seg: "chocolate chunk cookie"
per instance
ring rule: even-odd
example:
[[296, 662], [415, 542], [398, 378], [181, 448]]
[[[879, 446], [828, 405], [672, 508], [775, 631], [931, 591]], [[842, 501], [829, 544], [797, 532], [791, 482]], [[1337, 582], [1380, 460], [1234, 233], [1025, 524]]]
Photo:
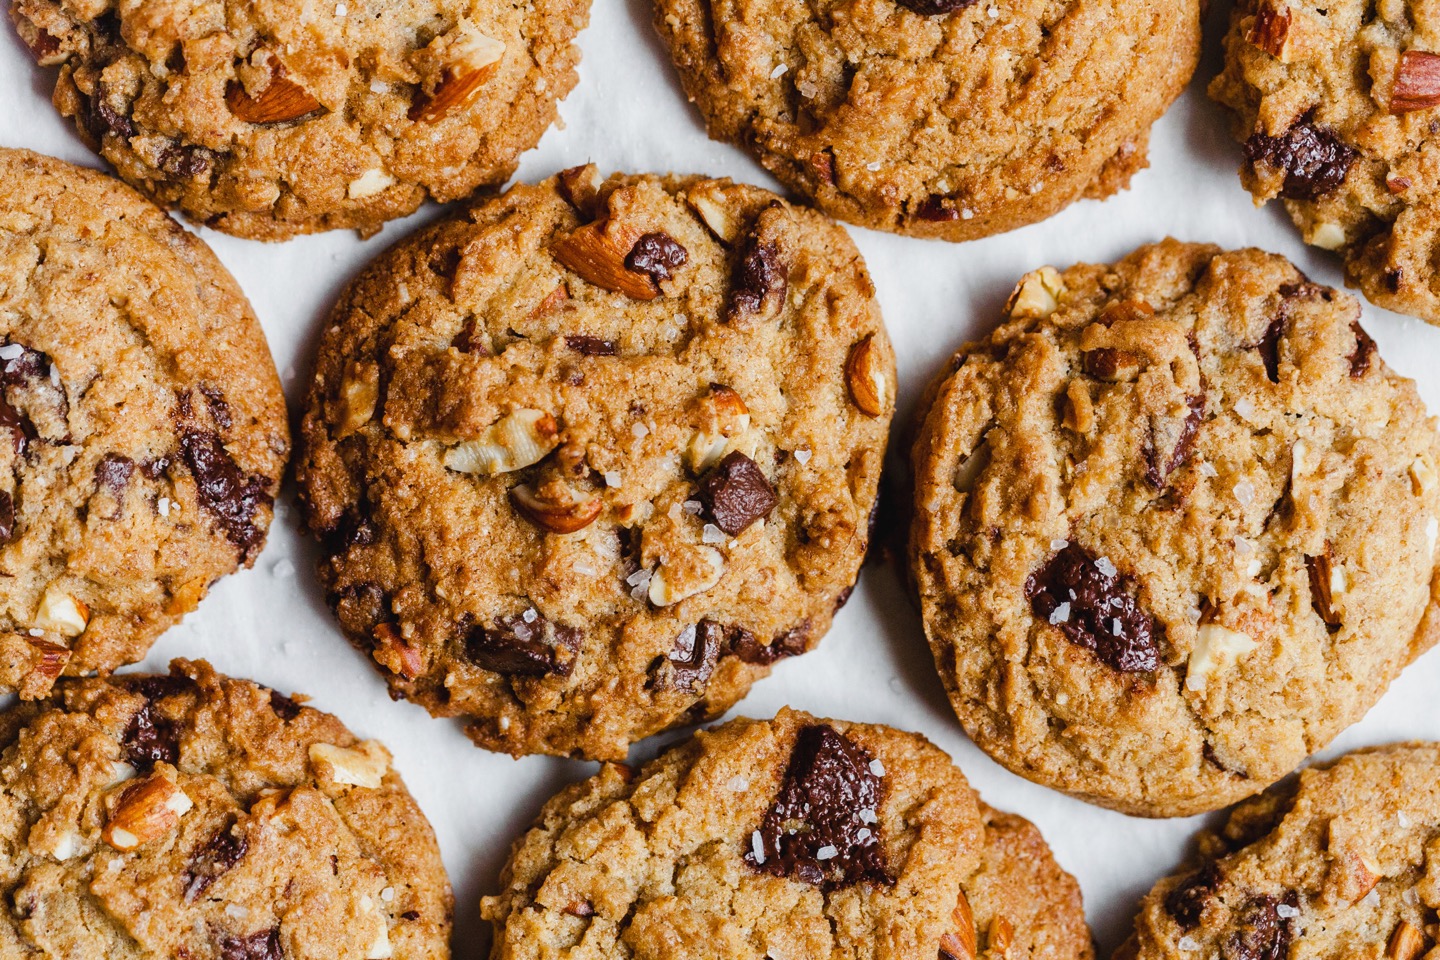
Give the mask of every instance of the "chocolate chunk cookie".
[[1343, 293], [1311, 283], [1281, 256], [1165, 241], [1114, 264], [1039, 270], [1020, 281], [1007, 308], [1008, 318], [989, 339], [965, 346], [925, 399], [928, 409], [914, 452], [917, 482], [911, 558], [932, 651], [960, 720], [981, 747], [1017, 774], [1093, 802], [1142, 816], [1187, 815], [1224, 806], [1274, 783], [1369, 709], [1404, 665], [1440, 639], [1440, 480], [1440, 441], [1413, 384], [1389, 371], [1360, 325], [1358, 303]]
[[564, 790], [547, 804], [533, 828], [516, 842], [501, 881], [503, 893], [482, 899], [481, 914], [495, 925], [494, 960], [525, 960], [563, 951], [576, 958], [632, 957], [641, 960], [713, 956], [738, 960], [860, 958], [899, 960], [1091, 960], [1093, 953], [1077, 883], [1057, 865], [1033, 824], [979, 804], [960, 771], [923, 737], [882, 727], [821, 720], [787, 709], [772, 721], [737, 720], [681, 743], [638, 771], [607, 763], [595, 777]]
[[474, 741], [491, 749], [623, 759], [631, 742], [668, 727], [720, 715], [777, 661], [817, 644], [854, 583], [866, 547], [894, 394], [894, 360], [864, 264], [842, 227], [758, 188], [702, 178], [600, 177], [586, 166], [535, 186], [523, 185], [420, 234], [375, 261], [344, 293], [322, 342], [304, 424], [298, 478], [310, 525], [326, 545], [319, 576], [346, 633], [378, 662], [395, 694], [416, 700], [437, 715], [465, 717]]
[[114, 179], [28, 152], [0, 148], [0, 543], [0, 693], [17, 690], [26, 698], [44, 696], [57, 676], [109, 671], [142, 658], [157, 636], [197, 605], [215, 580], [253, 562], [263, 543], [289, 444], [283, 397], [263, 333], [240, 289], [209, 249], [166, 215]]
[[1149, 129], [1188, 81], [1199, 57], [1200, 1], [1099, 4], [1006, 0], [655, 0], [654, 23], [672, 55], [686, 93], [702, 112], [711, 137], [743, 146], [783, 182], [833, 216], [876, 229], [958, 241], [991, 235], [1047, 218], [1082, 196], [1102, 198], [1126, 187], [1132, 174], [1145, 166]]
[[1355, 0], [1310, 7], [1278, 0], [1250, 0], [1236, 4], [1226, 42], [1226, 67], [1210, 86], [1210, 95], [1236, 112], [1234, 131], [1243, 145], [1242, 181], [1259, 202], [1280, 197], [1306, 242], [1338, 252], [1344, 257], [1346, 281], [1375, 303], [1440, 325], [1440, 277], [1435, 268], [1440, 229], [1434, 209], [1440, 201], [1440, 52], [1440, 33], [1427, 4], [1402, 1], [1374, 5]]
[[1416, 960], [1434, 948], [1440, 888], [1440, 745], [1411, 742], [1355, 752], [1328, 766], [1305, 770], [1297, 779], [1239, 806], [1219, 833], [1201, 836], [1199, 859], [1180, 874], [1160, 882], [1144, 901], [1131, 938], [1117, 954], [1117, 960], [1154, 960], [1187, 956], [1243, 960], [1283, 960], [1287, 957], [1334, 958], [1368, 956], [1397, 960]]
[[488, 0], [222, 0], [198, 6], [188, 0], [149, 0], [139, 3], [15, 0], [10, 9], [20, 35], [42, 65], [60, 67], [54, 103], [125, 180], [160, 202], [178, 208], [195, 220], [237, 236], [271, 241], [339, 227], [374, 233], [388, 220], [414, 212], [427, 197], [446, 202], [508, 179], [521, 152], [534, 145], [556, 116], [556, 103], [574, 87], [579, 53], [572, 41], [588, 20], [589, 0], [542, 0], [519, 5]]
[[50, 698], [0, 714], [0, 892], [0, 955], [15, 957], [200, 958], [255, 960], [329, 956], [373, 960], [439, 960], [449, 956], [451, 894], [433, 834], [380, 744], [356, 739], [337, 719], [253, 683], [220, 677], [206, 663], [175, 660], [168, 675], [61, 681]]

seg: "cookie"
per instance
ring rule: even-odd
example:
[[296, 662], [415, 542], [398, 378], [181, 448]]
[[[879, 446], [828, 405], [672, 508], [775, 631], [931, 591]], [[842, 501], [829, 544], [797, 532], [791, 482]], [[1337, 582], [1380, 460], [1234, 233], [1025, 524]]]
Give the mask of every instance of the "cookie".
[[1187, 83], [1197, 63], [1200, 41], [1200, 1], [1086, 4], [960, 0], [827, 0], [809, 4], [786, 0], [655, 0], [654, 23], [674, 60], [685, 92], [703, 115], [710, 137], [742, 146], [781, 181], [831, 215], [874, 229], [957, 241], [992, 235], [1047, 218], [1082, 196], [1102, 198], [1128, 186], [1131, 175], [1146, 166], [1149, 128]]
[[561, 951], [580, 960], [624, 955], [640, 960], [720, 955], [734, 960], [852, 958], [899, 960], [1091, 960], [1093, 953], [1077, 883], [1056, 864], [1033, 824], [983, 806], [946, 755], [920, 736], [883, 727], [822, 720], [787, 709], [772, 721], [737, 720], [684, 741], [638, 771], [607, 763], [597, 775], [556, 795], [515, 845], [501, 881], [503, 893], [482, 899], [481, 914], [495, 926], [493, 960], [520, 960]]
[[1361, 326], [1354, 299], [1309, 281], [1280, 256], [1167, 241], [1141, 249], [1116, 264], [1040, 270], [1021, 280], [994, 335], [963, 348], [926, 399], [928, 409], [913, 454], [917, 474], [911, 560], [931, 649], [960, 721], [983, 749], [1018, 775], [1137, 816], [1181, 816], [1221, 807], [1264, 789], [1363, 715], [1407, 663], [1440, 639], [1440, 572], [1437, 568], [1440, 442], [1412, 382], [1390, 372]]
[[1294, 781], [1239, 806], [1218, 833], [1201, 835], [1199, 859], [1184, 872], [1160, 882], [1143, 902], [1132, 936], [1117, 954], [1117, 960], [1153, 960], [1188, 956], [1246, 960], [1292, 957], [1384, 957], [1388, 960], [1416, 960], [1433, 947], [1440, 897], [1440, 745], [1411, 742], [1358, 751], [1324, 767], [1307, 769]]
[[253, 562], [264, 541], [289, 444], [283, 396], [261, 328], [241, 291], [209, 248], [119, 181], [32, 153], [0, 148], [0, 427], [6, 439], [0, 446], [0, 693], [18, 690], [24, 698], [43, 697], [57, 676], [105, 672], [142, 658], [158, 635], [196, 606], [215, 580]]
[[0, 891], [0, 954], [19, 957], [202, 958], [261, 960], [320, 956], [440, 960], [449, 956], [451, 894], [434, 835], [379, 743], [357, 740], [337, 719], [251, 682], [223, 678], [202, 661], [175, 660], [168, 675], [61, 681], [48, 700], [22, 705], [0, 717]]
[[1425, 4], [1402, 2], [1373, 7], [1357, 0], [1311, 8], [1276, 0], [1248, 0], [1235, 6], [1226, 40], [1226, 65], [1210, 86], [1211, 96], [1234, 111], [1234, 132], [1243, 145], [1242, 182], [1260, 203], [1280, 197], [1306, 242], [1343, 255], [1346, 281], [1376, 304], [1440, 324], [1440, 277], [1435, 272], [1433, 251], [1440, 239], [1433, 208], [1440, 196], [1436, 159], [1440, 152], [1440, 54], [1429, 52], [1440, 38]]
[[297, 477], [309, 524], [325, 542], [320, 578], [344, 629], [381, 666], [394, 694], [417, 701], [437, 715], [465, 717], [474, 741], [490, 749], [624, 759], [631, 742], [671, 726], [719, 716], [778, 660], [810, 650], [849, 595], [865, 552], [894, 396], [894, 358], [861, 256], [840, 226], [758, 188], [703, 178], [601, 177], [586, 166], [534, 186], [523, 185], [419, 234], [375, 261], [343, 294], [322, 341], [304, 420]]
[[374, 234], [387, 221], [414, 212], [424, 200], [450, 201], [504, 182], [556, 117], [556, 103], [574, 87], [579, 53], [572, 41], [588, 20], [589, 0], [543, 0], [519, 5], [489, 0], [275, 0], [225, 0], [200, 7], [177, 0], [131, 4], [79, 4], [64, 0], [16, 0], [10, 8], [20, 35], [42, 65], [60, 67], [53, 102], [127, 182], [200, 223], [239, 237], [270, 240], [343, 227]]

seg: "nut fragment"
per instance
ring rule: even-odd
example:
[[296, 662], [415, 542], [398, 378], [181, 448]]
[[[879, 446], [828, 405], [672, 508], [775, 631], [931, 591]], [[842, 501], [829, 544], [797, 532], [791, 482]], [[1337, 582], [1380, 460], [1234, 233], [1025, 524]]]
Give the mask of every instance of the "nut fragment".
[[452, 109], [466, 106], [475, 99], [484, 83], [494, 75], [507, 48], [503, 42], [482, 33], [468, 22], [463, 22], [452, 31], [434, 40], [425, 51], [425, 58], [440, 65], [440, 78], [429, 97], [418, 97], [408, 112], [409, 120], [430, 123], [440, 120]]
[[953, 915], [957, 928], [956, 933], [948, 933], [942, 936], [940, 943], [940, 960], [974, 960], [978, 950], [977, 935], [972, 910], [965, 893], [960, 891]]
[[342, 439], [356, 432], [373, 418], [379, 398], [379, 373], [377, 364], [354, 364], [347, 374], [341, 386], [339, 423], [336, 433], [337, 439]]
[[556, 260], [588, 282], [607, 290], [618, 292], [637, 300], [648, 301], [660, 296], [659, 288], [648, 274], [627, 269], [626, 259], [643, 234], [633, 227], [607, 218], [586, 224], [554, 241], [553, 252]]
[[563, 199], [572, 206], [587, 219], [592, 218], [595, 214], [599, 190], [603, 182], [597, 167], [593, 163], [564, 170], [557, 175], [557, 190]]
[[1407, 921], [1401, 920], [1393, 931], [1386, 948], [1385, 957], [1389, 960], [1417, 960], [1425, 951], [1424, 936], [1418, 929]]
[[1014, 939], [1014, 931], [1012, 923], [1004, 915], [997, 915], [992, 921], [989, 929], [987, 948], [988, 953], [997, 958], [1005, 958]]
[[1416, 495], [1423, 496], [1435, 489], [1440, 480], [1435, 470], [1423, 455], [1414, 461], [1409, 469], [1413, 487]]
[[1249, 43], [1283, 61], [1287, 60], [1292, 13], [1288, 6], [1279, 11], [1266, 2], [1257, 12], [1246, 37]]
[[509, 491], [512, 501], [521, 514], [534, 524], [548, 531], [559, 534], [568, 534], [576, 532], [590, 525], [600, 514], [603, 504], [600, 497], [559, 501], [540, 496], [528, 484], [521, 484]]
[[1440, 54], [1410, 50], [1401, 55], [1391, 95], [1389, 111], [1393, 114], [1432, 108], [1440, 104]]
[[1343, 564], [1334, 564], [1331, 546], [1327, 541], [1325, 552], [1319, 555], [1305, 557], [1312, 594], [1312, 607], [1333, 633], [1343, 624], [1335, 605], [1335, 598], [1346, 593], [1349, 585], [1349, 579]]
[[447, 450], [443, 458], [446, 468], [464, 473], [495, 475], [520, 469], [538, 462], [559, 445], [559, 428], [553, 416], [542, 411], [528, 408], [511, 412], [491, 426], [477, 439], [460, 443]]
[[360, 906], [363, 913], [371, 916], [374, 929], [364, 956], [366, 960], [389, 960], [393, 955], [393, 948], [388, 933], [388, 920], [384, 912], [376, 910], [373, 899], [367, 895], [361, 897]]
[[71, 651], [63, 646], [40, 638], [26, 637], [26, 641], [33, 651], [30, 669], [19, 685], [18, 692], [22, 699], [29, 700], [40, 699], [50, 692], [56, 680], [61, 676], [71, 657]]
[[700, 428], [693, 434], [684, 454], [687, 466], [696, 473], [703, 473], [721, 460], [732, 448], [734, 441], [750, 430], [751, 418], [748, 408], [738, 393], [730, 387], [720, 384], [711, 384], [708, 393], [699, 405]]
[[382, 745], [372, 740], [365, 740], [352, 749], [324, 743], [311, 744], [308, 751], [309, 759], [318, 779], [324, 782], [375, 789], [381, 786], [390, 764], [389, 754]]
[[709, 590], [719, 582], [724, 572], [724, 559], [720, 551], [711, 546], [696, 546], [685, 556], [660, 565], [651, 576], [648, 587], [648, 597], [651, 603], [658, 607], [670, 606], [690, 597]]
[[355, 200], [365, 199], [380, 194], [395, 183], [394, 178], [385, 171], [379, 168], [372, 168], [348, 184], [347, 192], [350, 199]]
[[1344, 247], [1347, 241], [1347, 236], [1344, 229], [1340, 224], [1328, 221], [1323, 221], [1316, 224], [1308, 231], [1308, 235], [1304, 237], [1306, 243], [1327, 250], [1338, 250]]
[[238, 80], [227, 83], [225, 98], [229, 110], [238, 119], [253, 124], [269, 124], [293, 121], [322, 110], [323, 105], [299, 84], [288, 78], [285, 66], [277, 57], [271, 55], [268, 60], [270, 75], [267, 85], [253, 97]]
[[42, 630], [54, 632], [66, 637], [75, 637], [83, 633], [89, 623], [89, 609], [83, 602], [65, 592], [55, 584], [51, 584], [46, 589], [40, 601], [35, 618], [35, 626]]
[[1059, 308], [1059, 298], [1066, 289], [1060, 274], [1055, 268], [1047, 266], [1023, 276], [1012, 292], [1006, 306], [1006, 312], [1013, 318], [1042, 319], [1054, 313]]
[[375, 645], [373, 656], [378, 663], [395, 673], [409, 680], [414, 680], [424, 672], [425, 666], [424, 658], [420, 650], [406, 642], [398, 625], [392, 622], [385, 622], [376, 625], [372, 631], [372, 635]]
[[170, 832], [179, 825], [180, 818], [193, 807], [192, 800], [164, 773], [158, 772], [141, 779], [132, 781], [120, 789], [109, 818], [102, 830], [101, 839], [112, 847], [123, 852], [131, 851]]
[[846, 381], [850, 396], [856, 407], [865, 415], [872, 418], [880, 417], [885, 412], [888, 396], [888, 387], [882, 362], [872, 334], [866, 336], [851, 348], [845, 366]]
[[707, 181], [688, 191], [686, 195], [686, 201], [709, 230], [723, 243], [731, 244], [739, 233], [739, 227], [725, 203], [725, 197], [720, 185], [712, 181]]
[[1199, 627], [1196, 643], [1190, 654], [1186, 680], [1186, 689], [1197, 692], [1205, 690], [1210, 676], [1257, 648], [1259, 644], [1249, 636], [1216, 623], [1208, 623]]

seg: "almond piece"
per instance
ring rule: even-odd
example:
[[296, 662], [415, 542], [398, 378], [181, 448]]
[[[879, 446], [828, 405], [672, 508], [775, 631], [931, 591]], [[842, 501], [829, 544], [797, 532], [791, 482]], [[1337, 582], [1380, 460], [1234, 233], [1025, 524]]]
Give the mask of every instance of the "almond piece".
[[868, 417], [875, 418], [882, 416], [886, 409], [888, 397], [888, 387], [879, 351], [871, 333], [852, 346], [845, 365], [845, 376], [850, 397], [857, 408]]
[[1268, 3], [1261, 6], [1251, 25], [1246, 38], [1249, 43], [1274, 57], [1285, 61], [1289, 46], [1288, 38], [1292, 21], [1292, 14], [1289, 8], [1277, 11]]
[[30, 669], [20, 684], [18, 689], [21, 699], [28, 700], [41, 699], [49, 693], [57, 679], [61, 676], [71, 657], [71, 651], [64, 646], [42, 639], [31, 637], [26, 637], [27, 642], [34, 652]]
[[596, 215], [598, 194], [603, 181], [596, 166], [591, 164], [564, 169], [557, 176], [557, 191], [565, 201], [573, 207], [587, 220], [591, 219]]
[[626, 258], [642, 234], [634, 228], [607, 218], [586, 224], [554, 241], [553, 252], [556, 260], [588, 282], [607, 290], [618, 292], [637, 300], [650, 301], [661, 295], [659, 289], [649, 275], [629, 270], [625, 265]]
[[269, 59], [270, 79], [264, 89], [252, 97], [240, 82], [232, 80], [227, 84], [225, 98], [229, 110], [237, 119], [254, 124], [269, 124], [293, 121], [322, 110], [324, 106], [300, 85], [288, 78], [286, 69], [281, 61], [272, 55]]
[[1010, 295], [1005, 310], [1013, 318], [1042, 319], [1051, 315], [1059, 306], [1058, 298], [1066, 291], [1060, 273], [1053, 267], [1047, 266], [1023, 276]]
[[342, 439], [356, 432], [373, 418], [379, 399], [379, 373], [377, 364], [353, 364], [342, 384], [340, 394], [340, 414], [336, 437]]
[[452, 447], [445, 453], [444, 463], [447, 468], [464, 473], [494, 475], [514, 471], [537, 463], [559, 445], [559, 427], [553, 416], [543, 411], [526, 408], [509, 413], [490, 427], [476, 440], [466, 441]]
[[376, 741], [366, 740], [352, 748], [322, 743], [312, 744], [308, 751], [309, 759], [317, 777], [322, 783], [345, 786], [355, 786], [370, 789], [379, 789], [390, 766], [390, 757], [385, 748]]
[[977, 936], [972, 911], [966, 895], [961, 890], [953, 914], [957, 927], [957, 932], [945, 934], [941, 939], [940, 946], [941, 960], [975, 960], [978, 948]]
[[715, 547], [703, 546], [694, 547], [694, 555], [685, 559], [694, 561], [685, 564], [683, 571], [676, 563], [669, 566], [664, 563], [657, 567], [648, 583], [648, 599], [657, 607], [666, 607], [713, 588], [723, 576], [725, 564], [723, 555]]
[[1407, 921], [1401, 920], [1393, 931], [1386, 948], [1385, 957], [1389, 960], [1417, 960], [1425, 951], [1424, 935], [1418, 929]]
[[1186, 678], [1186, 689], [1197, 692], [1204, 691], [1210, 677], [1218, 671], [1231, 665], [1241, 657], [1255, 650], [1260, 644], [1246, 634], [1228, 628], [1216, 623], [1207, 623], [1199, 627], [1196, 643], [1190, 654]]
[[589, 526], [599, 515], [603, 507], [602, 498], [556, 502], [540, 496], [527, 484], [521, 484], [509, 491], [512, 501], [519, 512], [538, 527], [557, 534], [570, 534]]
[[373, 168], [368, 170], [359, 177], [349, 183], [347, 187], [347, 196], [353, 200], [363, 200], [382, 193], [395, 183], [395, 178], [382, 169], [378, 168]]
[[451, 110], [464, 107], [474, 100], [481, 88], [497, 71], [506, 49], [502, 41], [485, 35], [469, 23], [463, 23], [449, 33], [435, 40], [427, 50], [444, 64], [439, 81], [430, 96], [415, 100], [408, 114], [410, 121], [432, 123], [441, 119]]
[[997, 957], [1002, 958], [1006, 956], [1014, 939], [1014, 931], [1012, 923], [1002, 915], [997, 915], [992, 921], [989, 929], [987, 946], [988, 952]]
[[54, 632], [66, 637], [76, 637], [83, 633], [89, 623], [89, 609], [83, 602], [69, 595], [52, 583], [46, 589], [40, 601], [35, 618], [35, 626], [42, 630]]
[[158, 772], [141, 779], [132, 781], [120, 789], [109, 818], [101, 831], [101, 839], [120, 852], [129, 852], [178, 828], [181, 817], [190, 810], [193, 804], [189, 797], [165, 774]]
[[1389, 111], [1394, 114], [1426, 109], [1440, 105], [1440, 54], [1410, 50], [1401, 55], [1392, 90]]
[[701, 426], [692, 436], [684, 454], [687, 465], [696, 473], [702, 473], [717, 463], [732, 449], [732, 442], [746, 433], [751, 427], [750, 412], [740, 395], [730, 387], [720, 384], [711, 384], [709, 392], [699, 405]]
[[1312, 596], [1312, 605], [1327, 627], [1337, 630], [1343, 623], [1334, 603], [1335, 597], [1344, 594], [1348, 588], [1348, 580], [1343, 565], [1337, 567], [1333, 562], [1333, 552], [1330, 544], [1327, 540], [1324, 554], [1305, 557]]
[[408, 680], [414, 680], [424, 672], [424, 659], [420, 651], [406, 642], [398, 625], [392, 622], [385, 622], [375, 626], [371, 633], [375, 643], [373, 655], [377, 663]]
[[719, 184], [712, 181], [707, 181], [687, 191], [685, 199], [705, 226], [724, 244], [732, 244], [739, 233], [739, 226], [734, 217], [727, 208], [723, 191]]

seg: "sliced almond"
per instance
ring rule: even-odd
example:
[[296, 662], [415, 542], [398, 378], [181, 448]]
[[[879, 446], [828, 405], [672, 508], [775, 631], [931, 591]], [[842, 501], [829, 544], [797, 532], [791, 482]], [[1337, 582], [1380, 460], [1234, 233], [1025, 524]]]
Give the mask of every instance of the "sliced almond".
[[1392, 933], [1388, 942], [1385, 953], [1386, 960], [1417, 960], [1425, 951], [1425, 941], [1422, 932], [1407, 921], [1401, 920]]
[[89, 623], [89, 610], [86, 604], [52, 583], [46, 589], [40, 601], [35, 618], [35, 626], [44, 631], [51, 631], [66, 637], [76, 637], [83, 633]]
[[446, 468], [464, 473], [494, 475], [514, 471], [537, 463], [559, 445], [559, 427], [553, 416], [543, 411], [525, 408], [507, 415], [487, 429], [479, 439], [463, 442], [449, 449], [443, 457]]
[[868, 417], [877, 418], [883, 415], [887, 407], [888, 397], [888, 387], [879, 348], [875, 345], [873, 335], [868, 335], [851, 347], [845, 366], [845, 376], [850, 397], [857, 408]]
[[440, 79], [429, 97], [417, 98], [408, 115], [411, 121], [432, 123], [441, 119], [451, 110], [464, 107], [474, 100], [483, 86], [497, 72], [507, 46], [501, 41], [483, 34], [471, 24], [463, 23], [454, 30], [436, 39], [427, 50], [431, 57], [442, 62]]
[[1292, 13], [1288, 7], [1278, 11], [1268, 3], [1262, 5], [1253, 20], [1246, 38], [1249, 43], [1275, 57], [1284, 61], [1289, 49], [1288, 41], [1292, 19]]
[[660, 290], [649, 275], [630, 270], [625, 265], [626, 258], [642, 234], [636, 229], [607, 218], [584, 225], [554, 241], [553, 252], [556, 260], [588, 282], [607, 290], [622, 293], [636, 300], [649, 301], [659, 296]]
[[511, 499], [519, 512], [538, 527], [557, 534], [570, 534], [589, 526], [599, 515], [603, 507], [603, 501], [598, 497], [557, 502], [537, 495], [534, 489], [525, 483], [510, 490]]
[[1394, 114], [1426, 109], [1440, 105], [1440, 54], [1413, 50], [1408, 50], [1401, 55], [1392, 90], [1389, 111]]
[[102, 830], [101, 839], [115, 849], [124, 852], [129, 852], [172, 831], [179, 825], [180, 818], [194, 806], [189, 797], [165, 774], [158, 772], [141, 779], [132, 781], [119, 790], [109, 817]]
[[299, 84], [288, 78], [286, 69], [281, 61], [272, 55], [269, 59], [270, 77], [268, 84], [253, 97], [239, 81], [230, 81], [226, 89], [225, 99], [230, 111], [237, 119], [253, 124], [271, 124], [296, 120], [321, 110], [324, 106]]
[[987, 951], [996, 958], [1005, 958], [1014, 940], [1014, 929], [1012, 924], [1004, 915], [997, 915], [990, 924], [987, 941]]
[[1005, 310], [1012, 318], [1041, 319], [1049, 316], [1058, 309], [1060, 296], [1066, 291], [1060, 274], [1054, 267], [1046, 266], [1021, 278], [1012, 292]]
[[33, 651], [30, 669], [20, 684], [18, 689], [21, 699], [28, 700], [40, 699], [47, 695], [53, 687], [56, 680], [61, 676], [71, 657], [71, 651], [63, 646], [40, 638], [26, 637], [26, 641]]
[[661, 564], [653, 573], [648, 586], [648, 597], [651, 603], [658, 607], [666, 607], [713, 588], [723, 576], [725, 564], [723, 555], [713, 547], [703, 545], [693, 548], [692, 554], [684, 558], [684, 563]]
[[323, 783], [372, 789], [379, 788], [390, 767], [390, 756], [383, 746], [372, 740], [366, 740], [352, 748], [322, 743], [312, 744], [308, 751], [310, 762], [317, 778]]
[[1327, 541], [1324, 554], [1305, 557], [1312, 595], [1312, 606], [1329, 628], [1338, 629], [1343, 623], [1335, 606], [1335, 596], [1344, 594], [1348, 588], [1348, 580], [1343, 565], [1334, 565], [1331, 545]]

